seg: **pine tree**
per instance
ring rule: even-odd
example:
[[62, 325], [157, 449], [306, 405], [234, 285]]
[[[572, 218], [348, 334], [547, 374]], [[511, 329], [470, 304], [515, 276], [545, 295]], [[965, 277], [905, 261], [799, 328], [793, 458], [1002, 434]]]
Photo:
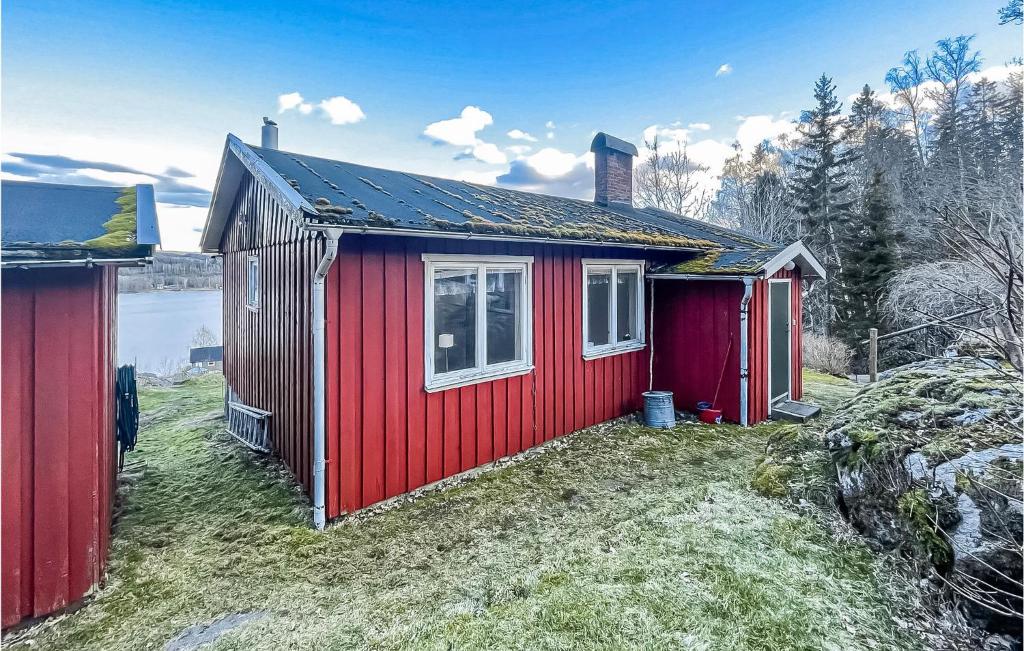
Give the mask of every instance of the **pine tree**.
[[816, 285], [817, 301], [811, 301], [812, 309], [809, 313], [812, 326], [828, 334], [834, 321], [833, 294], [843, 266], [843, 253], [840, 248], [841, 233], [846, 227], [854, 201], [849, 197], [849, 183], [846, 170], [855, 157], [843, 144], [845, 124], [841, 116], [842, 105], [835, 94], [836, 87], [824, 73], [815, 84], [814, 96], [817, 102], [817, 106], [801, 115], [802, 131], [801, 150], [795, 166], [799, 174], [794, 183], [794, 200], [801, 218], [799, 231], [804, 240], [823, 261], [830, 280]]
[[836, 333], [856, 349], [858, 341], [865, 337], [869, 328], [878, 327], [884, 330], [885, 325], [878, 306], [884, 287], [897, 269], [898, 258], [897, 245], [902, 238], [893, 225], [893, 209], [890, 197], [891, 189], [880, 170], [875, 170], [868, 186], [860, 213], [845, 235], [856, 245], [849, 248], [842, 272], [843, 295], [837, 300], [839, 316]]

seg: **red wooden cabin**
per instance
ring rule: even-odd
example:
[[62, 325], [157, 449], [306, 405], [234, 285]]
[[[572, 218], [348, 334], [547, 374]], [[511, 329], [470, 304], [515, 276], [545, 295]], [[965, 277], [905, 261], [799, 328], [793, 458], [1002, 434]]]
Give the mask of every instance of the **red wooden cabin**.
[[83, 597], [97, 585], [105, 570], [115, 474], [115, 347], [118, 265], [136, 265], [151, 258], [158, 236], [153, 188], [146, 185], [123, 188], [2, 181], [2, 255], [0, 259], [0, 354], [2, 381], [0, 400], [0, 467], [2, 474], [0, 565], [1, 618], [4, 629], [26, 618], [47, 615]]
[[596, 201], [586, 202], [372, 168], [277, 150], [275, 125], [264, 126], [264, 147], [248, 146], [229, 134], [202, 244], [204, 250], [224, 255], [224, 365], [233, 403], [266, 412], [270, 442], [313, 498], [316, 524], [585, 427], [638, 410], [653, 355], [653, 388], [672, 390], [679, 409], [715, 397], [726, 418], [746, 424], [766, 419], [775, 400], [800, 397], [800, 280], [822, 277], [822, 268], [800, 242], [785, 247], [660, 210], [631, 206], [633, 145], [601, 133], [594, 139]]

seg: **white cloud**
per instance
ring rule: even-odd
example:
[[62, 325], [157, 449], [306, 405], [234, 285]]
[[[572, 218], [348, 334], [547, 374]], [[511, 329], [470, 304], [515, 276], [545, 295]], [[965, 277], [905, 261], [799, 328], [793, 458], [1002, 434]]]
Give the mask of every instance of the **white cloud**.
[[336, 96], [322, 100], [318, 106], [329, 118], [332, 124], [341, 125], [355, 123], [365, 119], [365, 115], [358, 104], [343, 96]]
[[293, 92], [291, 93], [282, 94], [278, 96], [278, 112], [282, 113], [288, 110], [294, 109], [304, 102], [301, 94], [297, 92]]
[[198, 241], [208, 214], [208, 208], [189, 206], [183, 206], [157, 202], [161, 243], [161, 249], [165, 251], [198, 251]]
[[556, 127], [555, 123], [550, 120], [545, 123], [545, 128], [550, 129], [555, 129]]
[[765, 140], [777, 141], [780, 137], [785, 136], [791, 138], [795, 136], [797, 132], [795, 123], [791, 120], [783, 118], [776, 119], [769, 115], [756, 115], [743, 117], [738, 128], [735, 139], [741, 146], [744, 152], [748, 154], [760, 143]]
[[537, 138], [526, 132], [519, 129], [513, 129], [508, 131], [506, 135], [511, 139], [528, 141], [531, 142], [536, 142]]
[[555, 148], [548, 147], [541, 150], [525, 159], [531, 167], [543, 176], [556, 177], [566, 174], [577, 164], [579, 157], [571, 153], [563, 152]]
[[532, 150], [532, 147], [528, 145], [513, 145], [505, 148], [506, 150], [514, 155], [519, 156], [524, 154]]
[[550, 131], [546, 133], [546, 135], [547, 139], [552, 140], [550, 139], [554, 139], [555, 135], [553, 131]]
[[[983, 78], [991, 82], [1002, 83], [1006, 81], [1010, 74], [1024, 72], [1024, 66], [1011, 64], [992, 66], [967, 76], [970, 82], [975, 82]], [[929, 92], [940, 90], [940, 83], [929, 80], [920, 84], [921, 108], [926, 111], [935, 111], [937, 106], [934, 100], [929, 96]], [[899, 108], [900, 104], [893, 93], [887, 92], [880, 92], [876, 88], [876, 99], [890, 108]], [[859, 92], [847, 96], [847, 105], [851, 105], [861, 93]]]
[[701, 122], [692, 123], [688, 124], [688, 129], [703, 131], [707, 131], [711, 129], [711, 125], [709, 123]]
[[717, 77], [730, 74], [734, 70], [730, 63], [725, 63], [720, 66], [716, 71], [715, 76]]
[[500, 151], [498, 147], [494, 144], [480, 141], [471, 149], [471, 153], [474, 158], [488, 164], [503, 164], [507, 162], [507, 158], [504, 153]]
[[437, 142], [468, 148], [459, 157], [470, 156], [482, 162], [493, 164], [503, 164], [507, 162], [507, 156], [494, 144], [486, 142], [478, 137], [477, 133], [493, 123], [493, 117], [487, 112], [475, 106], [465, 106], [458, 118], [453, 118], [432, 123], [425, 128], [423, 134]]
[[307, 115], [312, 112], [313, 108], [312, 104], [305, 102], [303, 96], [298, 92], [294, 92], [283, 94], [278, 96], [278, 113], [283, 113], [290, 110], [297, 110], [302, 114]]
[[493, 118], [489, 113], [475, 106], [466, 106], [462, 111], [459, 117], [440, 121], [429, 124], [424, 130], [424, 134], [436, 141], [458, 146], [468, 147], [476, 145], [478, 140], [476, 133], [493, 123]]
[[594, 190], [594, 170], [593, 154], [589, 152], [579, 155], [548, 147], [543, 149], [532, 155], [515, 159], [511, 164], [508, 172], [497, 176], [495, 182], [500, 185], [533, 192], [584, 199], [592, 199]]

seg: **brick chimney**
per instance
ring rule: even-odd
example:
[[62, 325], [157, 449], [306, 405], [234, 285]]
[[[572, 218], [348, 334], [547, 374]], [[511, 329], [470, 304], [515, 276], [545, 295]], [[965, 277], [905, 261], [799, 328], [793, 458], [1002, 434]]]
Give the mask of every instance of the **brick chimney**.
[[635, 146], [621, 139], [599, 132], [592, 142], [591, 149], [595, 157], [595, 203], [602, 206], [617, 205], [632, 206], [632, 172], [633, 158], [637, 156], [638, 152]]

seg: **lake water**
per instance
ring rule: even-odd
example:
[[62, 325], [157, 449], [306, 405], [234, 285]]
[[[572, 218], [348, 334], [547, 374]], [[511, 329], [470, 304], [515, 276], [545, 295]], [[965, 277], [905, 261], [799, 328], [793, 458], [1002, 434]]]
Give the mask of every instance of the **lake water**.
[[222, 327], [221, 292], [217, 290], [199, 291], [160, 291], [137, 293], [123, 293], [119, 295], [118, 330], [118, 364], [135, 363], [141, 372], [156, 372], [167, 371], [187, 362], [193, 336], [200, 327], [205, 326], [212, 331], [220, 343]]

